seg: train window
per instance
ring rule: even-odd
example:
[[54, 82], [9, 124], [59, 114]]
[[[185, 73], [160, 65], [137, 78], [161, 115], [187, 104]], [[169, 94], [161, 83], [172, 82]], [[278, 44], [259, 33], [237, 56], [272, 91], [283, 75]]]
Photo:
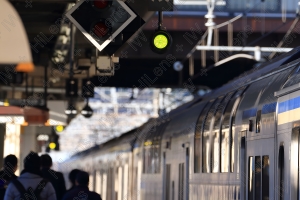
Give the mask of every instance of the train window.
[[155, 173], [159, 173], [160, 171], [160, 146], [161, 146], [160, 144], [161, 140], [160, 142], [160, 137], [156, 137], [155, 139], [154, 137], [153, 152], [153, 157], [154, 165], [153, 169], [154, 167], [153, 172]]
[[220, 154], [220, 145], [219, 136], [219, 132], [212, 132], [212, 147], [211, 152], [212, 150], [212, 157], [211, 155], [212, 160], [211, 165], [212, 163], [212, 172], [214, 173], [219, 172], [219, 168], [220, 164], [219, 162]]
[[195, 147], [194, 156], [194, 173], [200, 173], [201, 169], [200, 170], [201, 163], [200, 165], [201, 159], [200, 161], [201, 157], [201, 139], [203, 127], [203, 123], [205, 119], [205, 117], [208, 111], [214, 100], [211, 100], [210, 102], [206, 104], [202, 111], [200, 115], [196, 126], [194, 142]]
[[270, 168], [269, 163], [269, 156], [263, 156], [262, 159], [263, 163], [262, 164], [263, 168], [262, 166], [262, 200], [269, 200], [269, 169], [270, 171], [269, 166]]
[[105, 179], [105, 180], [107, 184], [106, 191], [106, 195], [107, 199], [106, 197], [107, 200], [112, 199], [113, 199], [114, 186], [113, 183], [113, 176], [114, 168], [109, 168], [108, 171], [107, 175], [107, 179]]
[[230, 145], [229, 136], [229, 131], [222, 131], [221, 134], [221, 172], [229, 172], [229, 149]]
[[119, 175], [119, 171], [118, 169], [120, 168], [115, 168], [114, 173], [115, 171], [114, 178], [114, 191], [113, 189], [114, 193], [114, 199], [119, 200], [118, 198], [119, 188], [119, 177], [118, 173]]
[[95, 193], [96, 191], [99, 195], [100, 194], [103, 192], [101, 191], [102, 187], [102, 177], [100, 171], [96, 171], [96, 174], [95, 179], [96, 177], [95, 186]]
[[259, 200], [261, 197], [261, 174], [262, 176], [261, 169], [261, 156], [255, 156], [255, 189], [254, 187], [255, 193], [255, 200]]
[[258, 110], [256, 116], [256, 133], [260, 133], [261, 125], [261, 110]]
[[147, 141], [145, 142], [144, 143], [143, 160], [144, 161], [143, 166], [143, 173], [151, 173], [151, 167], [152, 155], [153, 151], [152, 153], [152, 149], [151, 147], [152, 143], [151, 141]]
[[94, 190], [94, 177], [92, 172], [89, 176], [89, 188], [92, 190]]
[[107, 198], [107, 189], [108, 185], [107, 178], [107, 174], [105, 173], [103, 173], [103, 183], [102, 188], [103, 186], [101, 195], [103, 199], [104, 200], [108, 199]]
[[133, 194], [132, 192], [132, 197], [133, 199], [137, 199], [138, 194], [137, 196], [138, 191], [137, 187], [138, 181], [138, 167], [134, 167], [132, 177], [133, 175], [133, 180], [132, 184], [133, 186], [132, 190]]
[[[219, 104], [223, 98], [223, 96], [215, 100], [205, 117], [203, 125], [202, 147], [202, 165], [203, 167], [202, 172], [207, 173], [208, 173], [212, 172], [212, 168], [218, 167], [219, 163], [219, 159], [215, 162], [213, 157], [212, 156], [213, 149], [212, 145], [210, 138], [211, 132], [211, 123], [212, 121], [216, 110], [219, 105]], [[216, 152], [218, 155], [218, 151], [219, 147], [220, 146], [216, 145]], [[216, 138], [217, 137], [219, 136], [217, 132]]]
[[[228, 162], [224, 161], [225, 155], [227, 159], [228, 157], [228, 152], [224, 152], [229, 150], [229, 148], [225, 149], [224, 150], [224, 145], [222, 147], [222, 141], [223, 143], [229, 138], [224, 136], [226, 136], [226, 133], [225, 135], [221, 133], [221, 140], [220, 139], [220, 123], [222, 115], [225, 109], [225, 107], [229, 101], [233, 93], [233, 92], [227, 94], [225, 98], [222, 99], [221, 103], [218, 103], [215, 107], [214, 121], [212, 135], [212, 162], [212, 173], [219, 172], [221, 167], [225, 168], [223, 164], [228, 165]], [[222, 157], [224, 162], [225, 163], [220, 162], [220, 157], [222, 161]], [[221, 145], [220, 146], [220, 141], [221, 141]]]
[[123, 180], [122, 181], [123, 177], [123, 169], [124, 168], [120, 167], [117, 169], [118, 173], [117, 174], [118, 178], [116, 182], [117, 186], [116, 192], [117, 194], [118, 200], [121, 200], [124, 195], [122, 194], [123, 184], [122, 186]]
[[201, 157], [200, 153], [201, 141], [201, 136], [200, 131], [202, 130], [197, 130], [201, 128], [197, 127], [196, 130], [194, 141], [195, 150], [194, 151], [194, 173], [200, 173], [200, 155]]
[[184, 163], [180, 163], [182, 164], [179, 164], [179, 177], [178, 192], [178, 200], [184, 200]]
[[161, 135], [166, 127], [168, 123], [164, 123], [162, 124], [161, 124], [156, 127], [152, 127], [150, 131], [149, 131], [144, 143], [143, 156], [143, 173], [160, 173], [160, 165], [161, 145]]
[[[222, 129], [221, 128], [220, 137], [221, 144], [220, 147], [220, 158], [221, 156], [220, 171], [223, 172], [229, 172], [229, 131], [227, 130], [222, 131]], [[221, 105], [220, 103], [220, 106], [215, 115], [214, 129], [215, 133], [216, 131], [218, 132], [220, 131], [220, 127], [221, 117], [223, 114], [225, 110], [225, 106], [227, 105], [230, 100], [231, 96], [232, 96], [233, 92], [230, 92], [223, 100]], [[217, 161], [218, 162], [216, 158], [215, 161]]]
[[123, 187], [124, 185], [123, 190], [123, 198], [125, 199], [129, 199], [129, 192], [128, 188], [129, 182], [128, 183], [129, 169], [128, 164], [125, 164], [124, 169], [124, 182]]
[[[234, 172], [234, 135], [235, 133], [232, 127], [234, 127], [234, 116], [232, 120], [230, 120], [230, 118], [231, 114], [236, 107], [234, 108], [236, 101], [238, 97], [242, 92], [244, 90], [239, 90], [234, 96], [228, 103], [225, 109], [223, 116], [223, 120], [221, 126], [221, 146], [222, 152], [229, 152], [229, 155], [225, 153], [225, 154], [222, 153], [221, 159], [221, 163], [222, 169], [221, 167], [221, 172], [229, 172], [228, 165], [225, 163], [228, 162], [230, 163], [230, 172]], [[230, 122], [232, 123], [230, 127]]]
[[253, 157], [251, 156], [250, 155], [249, 159], [248, 178], [248, 200], [254, 200], [254, 176], [253, 178], [254, 174], [254, 169], [255, 171], [254, 166], [255, 166], [253, 161]]
[[171, 172], [171, 166], [170, 164], [166, 164], [166, 191], [165, 200], [170, 200], [170, 188]]
[[283, 144], [281, 144], [279, 150], [279, 200], [283, 200], [284, 198], [284, 188], [285, 190], [284, 185], [284, 148]]

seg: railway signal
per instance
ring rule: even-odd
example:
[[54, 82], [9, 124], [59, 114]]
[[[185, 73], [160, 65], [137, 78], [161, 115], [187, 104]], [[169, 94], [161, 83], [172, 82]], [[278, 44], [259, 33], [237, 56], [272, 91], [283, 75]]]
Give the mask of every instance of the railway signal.
[[170, 34], [166, 31], [161, 29], [157, 29], [153, 34], [151, 39], [151, 43], [150, 43], [152, 51], [159, 54], [163, 54], [164, 53], [168, 50], [172, 43], [172, 38]]
[[158, 28], [152, 35], [151, 41], [150, 42], [150, 46], [153, 52], [160, 54], [162, 54], [166, 52], [168, 50], [172, 43], [172, 38], [171, 36], [165, 29], [162, 25], [163, 23], [163, 16], [162, 11], [159, 11], [158, 20]]
[[115, 0], [111, 1], [107, 0], [94, 0], [88, 1], [84, 0], [80, 0], [77, 4], [70, 9], [66, 14], [66, 16], [85, 36], [100, 52], [117, 37], [137, 16], [123, 1]]

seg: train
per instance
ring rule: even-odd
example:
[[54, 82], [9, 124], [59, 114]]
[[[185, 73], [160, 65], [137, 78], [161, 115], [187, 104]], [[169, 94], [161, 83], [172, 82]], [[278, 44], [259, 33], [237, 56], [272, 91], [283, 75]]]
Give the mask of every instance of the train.
[[100, 193], [103, 200], [240, 200], [295, 200], [300, 198], [299, 192], [300, 184], [299, 171], [300, 159], [300, 47], [298, 47], [267, 62], [257, 65], [237, 78], [203, 96], [199, 96], [160, 117], [151, 119], [140, 127], [123, 134], [119, 137], [76, 154], [60, 164], [58, 169], [67, 176], [71, 169], [77, 168], [90, 172], [90, 189]]

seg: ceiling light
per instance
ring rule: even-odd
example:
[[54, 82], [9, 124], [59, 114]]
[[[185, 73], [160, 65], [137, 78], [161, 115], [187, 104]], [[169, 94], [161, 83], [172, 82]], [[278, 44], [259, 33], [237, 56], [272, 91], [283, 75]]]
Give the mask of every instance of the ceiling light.
[[65, 114], [68, 115], [76, 115], [77, 113], [77, 111], [75, 107], [71, 104], [70, 103], [65, 111]]
[[92, 109], [88, 104], [88, 102], [82, 110], [81, 113], [85, 118], [90, 118], [93, 114], [93, 110]]

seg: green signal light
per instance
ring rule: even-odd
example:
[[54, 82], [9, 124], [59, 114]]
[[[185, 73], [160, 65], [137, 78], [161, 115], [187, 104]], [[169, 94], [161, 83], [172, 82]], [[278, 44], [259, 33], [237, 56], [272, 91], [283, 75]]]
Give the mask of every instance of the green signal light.
[[154, 46], [159, 49], [161, 49], [165, 48], [168, 44], [169, 40], [168, 39], [165, 35], [161, 34], [159, 34], [155, 36], [154, 39]]
[[157, 30], [152, 34], [151, 39], [150, 46], [151, 50], [155, 53], [160, 54], [166, 53], [172, 44], [172, 38], [170, 34], [167, 31], [163, 30]]

